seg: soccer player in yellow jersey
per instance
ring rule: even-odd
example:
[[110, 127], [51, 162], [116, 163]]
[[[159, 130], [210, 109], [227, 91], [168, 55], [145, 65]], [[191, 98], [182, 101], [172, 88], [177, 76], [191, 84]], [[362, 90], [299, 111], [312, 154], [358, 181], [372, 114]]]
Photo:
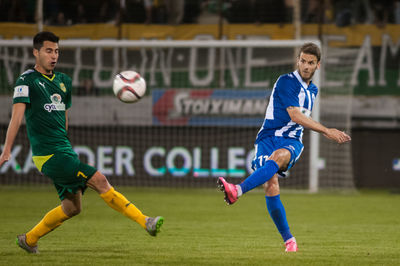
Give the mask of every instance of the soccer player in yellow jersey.
[[74, 152], [67, 136], [68, 124], [68, 110], [71, 106], [71, 93], [72, 85], [71, 80], [67, 75], [54, 71], [59, 55], [58, 37], [50, 32], [40, 32], [33, 38], [33, 53], [36, 59], [35, 67], [26, 71], [18, 78], [14, 89], [12, 115], [7, 132], [3, 150], [0, 156], [0, 166], [10, 159], [12, 146], [24, 115], [25, 115], [28, 137], [32, 148], [33, 160], [37, 168], [44, 174], [52, 179], [61, 201], [61, 205], [49, 211], [37, 225], [25, 234], [17, 235], [17, 244], [29, 253], [38, 253], [37, 243], [39, 239], [62, 224], [66, 220], [80, 213], [82, 195], [87, 187], [94, 189], [107, 204], [112, 208], [135, 221], [151, 235], [156, 236], [163, 222], [163, 217], [159, 216], [154, 218], [146, 216], [120, 193], [111, 186], [106, 177], [95, 168], [80, 161], [76, 153]]

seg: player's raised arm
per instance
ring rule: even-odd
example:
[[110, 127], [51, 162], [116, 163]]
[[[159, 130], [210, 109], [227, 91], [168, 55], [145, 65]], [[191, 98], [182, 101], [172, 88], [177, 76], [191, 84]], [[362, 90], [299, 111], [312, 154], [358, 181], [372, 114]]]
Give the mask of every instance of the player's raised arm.
[[11, 119], [8, 128], [4, 145], [3, 150], [0, 156], [0, 166], [5, 162], [9, 160], [11, 156], [11, 150], [16, 136], [20, 127], [22, 120], [24, 116], [26, 105], [25, 103], [15, 103], [13, 106]]
[[300, 108], [298, 107], [288, 106], [287, 111], [292, 121], [303, 126], [304, 127], [323, 134], [326, 138], [333, 140], [340, 144], [343, 143], [347, 142], [351, 140], [351, 137], [342, 131], [338, 130], [334, 128], [328, 128], [324, 126], [318, 122], [309, 117], [308, 117], [302, 113]]

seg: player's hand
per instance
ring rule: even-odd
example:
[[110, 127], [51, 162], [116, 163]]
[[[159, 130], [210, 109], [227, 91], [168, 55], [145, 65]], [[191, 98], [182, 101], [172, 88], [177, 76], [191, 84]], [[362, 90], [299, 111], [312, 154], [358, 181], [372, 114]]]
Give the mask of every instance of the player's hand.
[[6, 162], [10, 160], [11, 156], [12, 155], [8, 152], [3, 151], [3, 153], [1, 153], [0, 158], [0, 167]]
[[329, 128], [328, 131], [323, 134], [323, 135], [329, 139], [333, 140], [340, 144], [345, 143], [351, 141], [351, 137], [348, 135], [343, 131], [338, 130], [334, 128]]

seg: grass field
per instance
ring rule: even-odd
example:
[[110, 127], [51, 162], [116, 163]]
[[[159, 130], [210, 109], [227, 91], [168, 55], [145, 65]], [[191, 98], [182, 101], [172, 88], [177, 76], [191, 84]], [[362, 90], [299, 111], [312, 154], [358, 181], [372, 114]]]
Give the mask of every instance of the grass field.
[[92, 191], [87, 191], [83, 199], [83, 212], [43, 238], [39, 243], [40, 255], [28, 254], [15, 245], [15, 235], [25, 232], [37, 223], [47, 211], [59, 204], [55, 190], [51, 187], [0, 187], [0, 205], [1, 209], [0, 224], [0, 265], [202, 265], [400, 265], [400, 195], [382, 191], [368, 191], [350, 194], [332, 194], [282, 193], [281, 197], [285, 205], [292, 231], [298, 240], [299, 253], [285, 254], [282, 241], [266, 211], [265, 202], [261, 189], [248, 193], [233, 206], [226, 206], [222, 199], [222, 193], [211, 189], [117, 188], [148, 215], [164, 215], [165, 221], [161, 234], [155, 238], [151, 237], [135, 223], [111, 209]]

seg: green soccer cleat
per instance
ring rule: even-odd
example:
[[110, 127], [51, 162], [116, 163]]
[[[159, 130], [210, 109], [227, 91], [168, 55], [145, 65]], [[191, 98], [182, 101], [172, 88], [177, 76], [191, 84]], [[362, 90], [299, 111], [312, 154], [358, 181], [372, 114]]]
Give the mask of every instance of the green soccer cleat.
[[146, 224], [146, 231], [152, 236], [156, 236], [160, 231], [160, 229], [164, 221], [164, 219], [162, 216], [158, 216], [154, 218], [152, 217], [148, 217], [147, 216], [145, 226]]
[[29, 253], [33, 253], [37, 254], [39, 253], [37, 245], [33, 247], [29, 246], [26, 242], [26, 235], [24, 234], [22, 235], [18, 235], [16, 240], [16, 244], [23, 249]]

